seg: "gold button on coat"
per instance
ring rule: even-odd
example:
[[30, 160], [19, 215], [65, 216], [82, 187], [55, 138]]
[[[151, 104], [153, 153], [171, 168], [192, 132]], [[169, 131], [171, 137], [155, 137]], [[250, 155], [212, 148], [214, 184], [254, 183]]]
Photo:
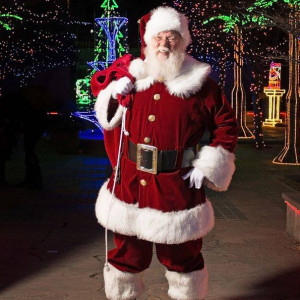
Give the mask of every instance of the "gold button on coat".
[[160, 94], [154, 94], [154, 95], [153, 99], [156, 100], [160, 100], [161, 96], [160, 98]]
[[156, 117], [153, 115], [149, 115], [148, 120], [151, 122], [155, 121]]
[[150, 143], [151, 142], [151, 138], [147, 137], [145, 137], [144, 140], [145, 143]]
[[140, 179], [140, 183], [142, 186], [146, 186], [147, 185], [147, 181], [143, 179], [141, 181]]

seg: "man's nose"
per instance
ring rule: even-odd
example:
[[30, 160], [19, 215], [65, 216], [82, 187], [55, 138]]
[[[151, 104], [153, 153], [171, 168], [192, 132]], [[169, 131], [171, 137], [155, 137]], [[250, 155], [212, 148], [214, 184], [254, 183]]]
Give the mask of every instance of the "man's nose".
[[161, 41], [161, 46], [168, 47], [169, 45], [168, 39], [167, 38], [163, 38]]

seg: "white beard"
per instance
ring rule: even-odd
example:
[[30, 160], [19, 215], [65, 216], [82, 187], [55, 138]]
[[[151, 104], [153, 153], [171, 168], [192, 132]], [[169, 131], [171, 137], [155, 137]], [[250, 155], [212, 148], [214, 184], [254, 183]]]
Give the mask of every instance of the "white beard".
[[169, 53], [169, 57], [164, 61], [160, 61], [157, 56], [157, 50], [152, 48], [151, 46], [147, 46], [144, 50], [145, 56], [145, 67], [148, 75], [149, 75], [156, 80], [162, 78], [167, 81], [175, 78], [179, 73], [182, 65], [185, 58], [185, 50], [181, 48], [178, 49]]

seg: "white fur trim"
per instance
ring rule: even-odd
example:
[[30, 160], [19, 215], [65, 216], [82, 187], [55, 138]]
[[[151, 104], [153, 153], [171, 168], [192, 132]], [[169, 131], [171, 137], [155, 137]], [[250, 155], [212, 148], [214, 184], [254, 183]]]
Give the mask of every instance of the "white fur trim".
[[154, 79], [150, 77], [146, 77], [146, 78], [138, 80], [135, 83], [135, 87], [137, 92], [145, 91], [145, 90], [149, 89], [152, 84], [154, 83]]
[[138, 78], [144, 78], [146, 75], [145, 65], [143, 60], [139, 58], [138, 58], [134, 60], [130, 63], [129, 70], [129, 72], [133, 77], [137, 79]]
[[[200, 90], [211, 71], [210, 65], [198, 61], [187, 54], [181, 68], [179, 75], [175, 78], [171, 80], [165, 82], [165, 83], [170, 94], [182, 98], [187, 98], [196, 93]], [[143, 77], [136, 77], [132, 72], [131, 74], [137, 79], [135, 85], [136, 91], [143, 91], [148, 89], [154, 83], [154, 79], [149, 76], [145, 75], [143, 70]], [[145, 70], [145, 66], [142, 66], [141, 69]], [[135, 71], [133, 72], [136, 74], [138, 73]], [[136, 68], [132, 68], [133, 71]], [[141, 62], [138, 63], [141, 64]]]
[[121, 123], [123, 112], [123, 108], [120, 104], [116, 111], [114, 116], [108, 122], [108, 111], [110, 102], [112, 98], [112, 93], [116, 83], [116, 81], [112, 81], [105, 89], [100, 92], [97, 98], [94, 109], [95, 109], [96, 115], [97, 118], [101, 126], [106, 130], [111, 130], [116, 127]]
[[173, 30], [178, 32], [182, 37], [186, 48], [191, 40], [190, 33], [188, 27], [188, 19], [182, 14], [178, 12], [173, 8], [169, 7], [159, 7], [152, 11], [151, 14], [150, 20], [147, 22], [144, 37], [145, 42], [149, 45], [152, 37], [163, 31], [168, 31]]
[[166, 277], [169, 283], [169, 287], [168, 294], [172, 299], [181, 300], [197, 300], [204, 299], [207, 293], [208, 285], [208, 272], [206, 266], [204, 266], [204, 269], [195, 271], [188, 273], [179, 273], [166, 270]]
[[180, 75], [172, 80], [166, 82], [167, 88], [171, 95], [175, 95], [182, 98], [187, 98], [196, 93], [200, 90], [207, 77], [211, 73], [211, 69], [210, 65], [198, 61], [191, 57], [187, 55], [180, 71]]
[[143, 275], [144, 272], [140, 273], [134, 273], [124, 272], [120, 271], [110, 264], [108, 264], [108, 270], [105, 266], [103, 272], [104, 276], [105, 288], [106, 297], [110, 300], [131, 300], [135, 299], [141, 295], [144, 290]]
[[207, 186], [212, 189], [218, 191], [226, 191], [228, 188], [235, 170], [235, 155], [222, 147], [222, 146], [215, 147], [209, 146], [204, 146], [199, 152], [196, 159], [193, 162], [193, 166], [202, 171], [207, 180], [204, 181]]
[[136, 236], [141, 239], [157, 243], [170, 244], [179, 244], [191, 240], [196, 240], [206, 235], [214, 227], [214, 212], [210, 201], [208, 200], [203, 204], [190, 209], [164, 213], [158, 210], [150, 208], [140, 208], [136, 205], [126, 203], [113, 196], [107, 188], [107, 181], [101, 188], [97, 200], [95, 210], [98, 221], [101, 225], [114, 232], [130, 236]]

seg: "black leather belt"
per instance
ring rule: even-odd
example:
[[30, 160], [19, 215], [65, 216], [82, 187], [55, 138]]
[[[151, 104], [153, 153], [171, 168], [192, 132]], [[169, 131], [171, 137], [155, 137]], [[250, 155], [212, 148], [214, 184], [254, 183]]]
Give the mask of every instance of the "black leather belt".
[[[159, 172], [166, 172], [175, 170], [177, 162], [178, 156], [178, 150], [159, 150], [155, 147], [150, 145], [144, 144], [135, 144], [129, 141], [128, 153], [129, 159], [136, 163], [139, 170], [150, 173], [155, 174]], [[194, 152], [193, 148], [189, 148], [184, 150], [182, 163], [180, 167], [185, 167], [190, 166], [191, 161], [194, 157]]]

